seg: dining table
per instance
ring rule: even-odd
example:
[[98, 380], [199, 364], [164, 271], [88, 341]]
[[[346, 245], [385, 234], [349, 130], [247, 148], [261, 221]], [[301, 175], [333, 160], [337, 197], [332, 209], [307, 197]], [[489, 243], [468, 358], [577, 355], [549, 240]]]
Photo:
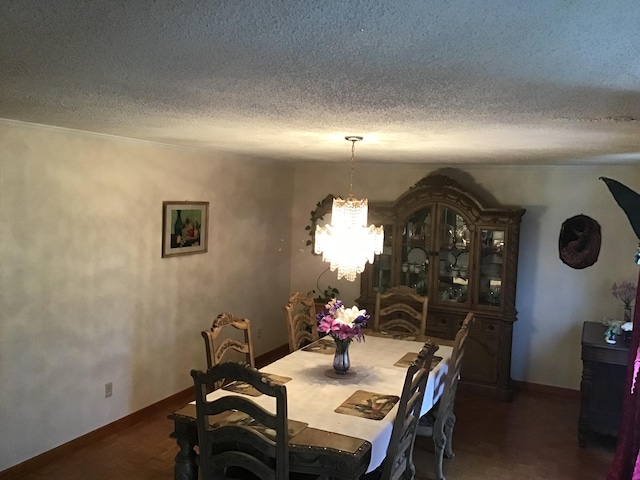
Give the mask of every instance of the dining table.
[[[350, 368], [345, 375], [336, 374], [332, 366], [336, 342], [328, 335], [260, 369], [261, 373], [286, 386], [289, 424], [290, 471], [323, 475], [337, 479], [356, 479], [378, 467], [385, 458], [408, 366], [421, 349], [428, 337], [384, 332], [369, 332], [361, 342], [354, 341], [349, 345]], [[168, 416], [175, 423], [171, 437], [176, 439], [179, 451], [175, 458], [174, 479], [179, 480], [196, 480], [198, 476], [196, 447], [198, 443], [196, 423], [195, 401]], [[434, 356], [424, 396], [421, 415], [429, 411], [441, 396], [452, 350], [450, 345], [440, 345]], [[245, 395], [267, 410], [275, 411], [275, 399], [233, 382], [208, 394], [207, 399], [212, 400], [225, 395]]]

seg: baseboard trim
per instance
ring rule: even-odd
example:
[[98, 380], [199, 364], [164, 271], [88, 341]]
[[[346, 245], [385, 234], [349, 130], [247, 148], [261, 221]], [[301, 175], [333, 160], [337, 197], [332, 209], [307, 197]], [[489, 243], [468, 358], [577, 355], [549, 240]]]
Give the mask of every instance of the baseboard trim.
[[255, 358], [255, 363], [257, 368], [261, 368], [267, 365], [276, 361], [290, 353], [288, 343]]
[[466, 393], [486, 396], [494, 399], [498, 401], [512, 401], [515, 396], [520, 392], [529, 393], [533, 393], [571, 398], [575, 399], [580, 397], [580, 391], [566, 388], [520, 381], [512, 380], [510, 389], [506, 390], [498, 389], [493, 386], [466, 382], [461, 378], [458, 389]]
[[469, 382], [465, 381], [464, 377], [462, 377], [458, 385], [458, 389], [463, 392], [474, 395], [477, 395], [493, 399], [497, 401], [508, 402], [513, 400], [513, 389], [503, 389], [495, 386]]
[[[0, 472], [0, 480], [11, 480], [20, 478], [26, 474], [64, 455], [69, 454], [85, 446], [89, 443], [98, 441], [110, 435], [133, 425], [150, 416], [162, 411], [183, 400], [185, 404], [194, 400], [194, 391], [192, 386], [169, 397], [88, 433], [16, 465]], [[289, 353], [289, 346], [286, 344], [255, 358], [256, 368], [261, 368], [284, 356]]]
[[536, 393], [574, 398], [580, 398], [580, 390], [569, 389], [561, 387], [539, 384], [521, 381], [512, 381], [516, 391]]

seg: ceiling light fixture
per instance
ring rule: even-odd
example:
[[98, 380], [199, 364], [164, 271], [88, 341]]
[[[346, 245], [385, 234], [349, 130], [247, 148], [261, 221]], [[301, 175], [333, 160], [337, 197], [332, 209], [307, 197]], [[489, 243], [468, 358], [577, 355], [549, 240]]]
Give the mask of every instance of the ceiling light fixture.
[[381, 253], [383, 245], [384, 233], [382, 226], [378, 227], [372, 224], [367, 228], [368, 202], [366, 198], [360, 200], [353, 198], [353, 181], [355, 154], [355, 142], [363, 140], [362, 136], [348, 136], [344, 138], [352, 143], [351, 156], [351, 169], [349, 194], [347, 199], [337, 198], [333, 199], [331, 223], [324, 226], [316, 226], [315, 239], [315, 254], [323, 254], [323, 261], [329, 262], [331, 271], [338, 270], [337, 279], [344, 277], [349, 281], [354, 281], [357, 274], [363, 272], [366, 262], [373, 263], [375, 254]]

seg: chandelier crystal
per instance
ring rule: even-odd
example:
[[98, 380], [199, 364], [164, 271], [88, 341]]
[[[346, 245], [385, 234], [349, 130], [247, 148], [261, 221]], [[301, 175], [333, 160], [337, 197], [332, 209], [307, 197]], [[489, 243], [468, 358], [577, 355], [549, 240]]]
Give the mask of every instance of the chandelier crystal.
[[363, 272], [366, 262], [373, 263], [375, 254], [382, 253], [384, 235], [383, 226], [377, 227], [373, 224], [367, 227], [368, 199], [354, 199], [352, 194], [355, 151], [355, 142], [361, 140], [363, 137], [349, 136], [344, 138], [352, 143], [350, 193], [346, 200], [339, 198], [333, 199], [331, 223], [324, 226], [316, 226], [315, 239], [315, 254], [323, 254], [323, 261], [329, 262], [331, 271], [337, 271], [337, 278], [345, 278], [349, 281], [354, 281], [357, 274]]

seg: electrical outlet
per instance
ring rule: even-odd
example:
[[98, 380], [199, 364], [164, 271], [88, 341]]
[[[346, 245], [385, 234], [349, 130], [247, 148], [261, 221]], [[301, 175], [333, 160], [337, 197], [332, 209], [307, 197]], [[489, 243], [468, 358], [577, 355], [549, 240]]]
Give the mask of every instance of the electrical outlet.
[[260, 339], [262, 334], [262, 328], [260, 327], [258, 328], [257, 329], [257, 338]]
[[112, 396], [113, 392], [113, 383], [111, 382], [109, 382], [105, 384], [105, 398], [108, 398]]

